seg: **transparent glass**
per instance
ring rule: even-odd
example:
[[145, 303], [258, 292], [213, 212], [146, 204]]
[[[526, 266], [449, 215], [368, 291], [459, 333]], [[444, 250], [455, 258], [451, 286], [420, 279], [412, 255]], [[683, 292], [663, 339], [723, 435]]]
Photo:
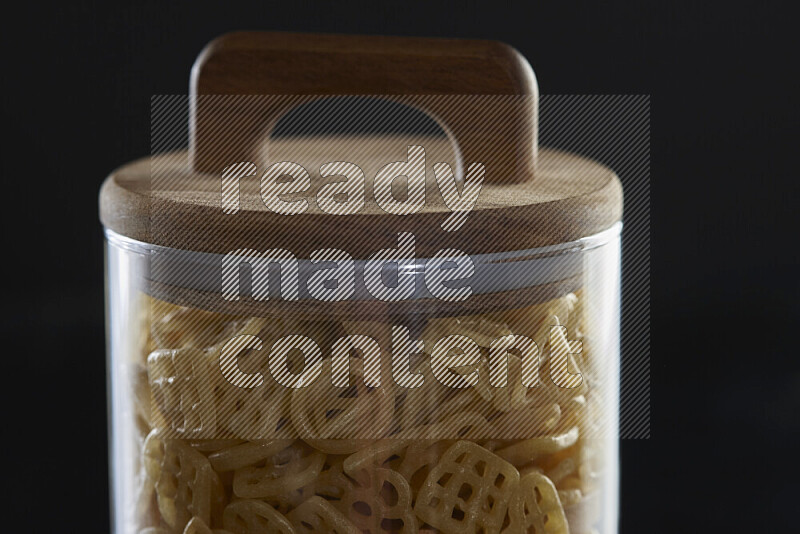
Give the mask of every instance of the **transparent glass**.
[[[401, 315], [390, 310], [355, 322], [336, 317], [294, 318], [286, 310], [249, 317], [211, 311], [165, 301], [150, 294], [152, 247], [106, 232], [113, 531], [118, 534], [309, 532], [480, 532], [613, 533], [617, 530], [619, 354], [620, 243], [618, 225], [603, 234], [581, 240], [568, 248], [578, 260], [577, 284], [545, 298], [509, 308], [498, 306], [465, 315], [443, 315], [406, 307]], [[248, 377], [260, 377], [260, 388], [231, 385], [221, 347], [238, 335], [261, 336], [263, 347], [248, 354], [264, 356], [289, 326], [316, 339], [324, 361], [329, 361], [338, 337], [363, 333], [377, 340], [382, 350], [392, 347], [391, 325], [404, 325], [411, 338], [423, 341], [422, 350], [408, 368], [429, 378], [432, 354], [442, 338], [459, 334], [475, 341], [479, 356], [450, 369], [458, 378], [474, 374], [479, 382], [450, 390], [430, 378], [435, 388], [417, 391], [389, 385], [358, 387], [359, 378], [365, 382], [364, 353], [353, 351], [348, 376], [357, 380], [333, 395], [336, 400], [362, 398], [369, 406], [350, 411], [325, 404], [330, 392], [315, 385], [284, 391], [270, 379], [270, 366], [240, 358], [238, 364]], [[487, 380], [497, 340], [512, 335], [532, 339], [539, 350], [538, 359], [525, 360], [524, 350], [508, 350], [506, 390]], [[309, 424], [329, 424], [344, 412], [350, 424], [365, 430], [358, 437], [308, 432]], [[390, 407], [386, 426], [375, 424], [376, 406]], [[524, 361], [538, 363], [538, 383], [528, 374], [526, 383]]]

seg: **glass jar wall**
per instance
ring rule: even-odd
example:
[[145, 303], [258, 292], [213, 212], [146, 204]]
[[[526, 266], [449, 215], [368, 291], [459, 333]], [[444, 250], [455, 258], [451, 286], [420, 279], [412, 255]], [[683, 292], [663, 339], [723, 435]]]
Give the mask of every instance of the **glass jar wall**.
[[[149, 291], [151, 246], [107, 231], [107, 262], [112, 483], [114, 524], [116, 534], [311, 532], [483, 532], [612, 533], [616, 531], [618, 460], [617, 441], [619, 346], [619, 223], [606, 232], [571, 244], [579, 259], [575, 282], [547, 292], [531, 292], [530, 302], [518, 304], [519, 298], [495, 299], [493, 306], [466, 314], [440, 313], [414, 306], [346, 317], [271, 312], [267, 302], [260, 314], [238, 315], [203, 309]], [[301, 351], [285, 351], [285, 377], [306, 376], [313, 364], [319, 367], [317, 379], [291, 388], [277, 375], [271, 359], [288, 335], [307, 335], [319, 349], [319, 360], [303, 359]], [[406, 387], [392, 380], [392, 357], [403, 349], [409, 354], [407, 376], [424, 376], [426, 387]], [[365, 336], [378, 342], [358, 344], [353, 336]], [[371, 348], [381, 359], [368, 360]], [[339, 386], [330, 382], [338, 369]]]

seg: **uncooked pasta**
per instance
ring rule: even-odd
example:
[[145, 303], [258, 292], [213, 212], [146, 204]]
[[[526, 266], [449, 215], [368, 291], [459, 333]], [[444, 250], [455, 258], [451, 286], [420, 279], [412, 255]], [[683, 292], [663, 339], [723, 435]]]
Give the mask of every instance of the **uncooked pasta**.
[[[140, 308], [143, 340], [138, 354], [131, 350], [130, 374], [136, 394], [140, 481], [132, 521], [140, 534], [360, 533], [588, 533], [597, 518], [596, 492], [603, 472], [601, 439], [593, 439], [599, 423], [592, 355], [580, 346], [585, 328], [580, 291], [537, 305], [467, 317], [395, 318], [423, 341], [424, 351], [408, 363], [411, 371], [429, 379], [430, 388], [402, 388], [392, 383], [389, 374], [379, 369], [380, 385], [366, 386], [364, 351], [352, 350], [336, 364], [331, 356], [336, 336], [359, 333], [375, 339], [382, 350], [391, 346], [391, 321], [342, 322], [230, 316], [182, 307], [143, 296]], [[241, 334], [272, 341], [289, 332], [311, 336], [323, 348], [318, 381], [295, 389], [281, 387], [264, 371], [259, 388], [232, 387], [220, 369], [221, 345]], [[466, 365], [449, 367], [454, 379], [474, 373], [479, 379], [475, 386], [452, 388], [434, 380], [429, 357], [437, 339], [450, 335], [467, 336], [477, 344], [480, 356]], [[491, 343], [513, 334], [525, 335], [539, 347], [536, 388], [523, 385], [525, 350], [509, 350], [505, 388], [489, 383]], [[243, 351], [237, 365], [253, 370], [262, 351]], [[337, 365], [341, 384], [336, 388], [325, 380]], [[559, 387], [557, 372], [575, 383]], [[288, 362], [288, 368], [300, 373], [302, 362]]]

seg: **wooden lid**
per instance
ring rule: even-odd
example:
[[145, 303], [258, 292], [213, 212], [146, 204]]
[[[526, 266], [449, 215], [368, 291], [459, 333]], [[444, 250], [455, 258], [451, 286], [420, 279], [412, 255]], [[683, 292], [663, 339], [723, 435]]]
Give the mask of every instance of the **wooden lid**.
[[[283, 248], [306, 259], [312, 251], [330, 247], [345, 250], [354, 258], [365, 258], [382, 248], [397, 247], [399, 232], [414, 234], [416, 257], [426, 258], [447, 247], [473, 254], [520, 250], [573, 241], [605, 230], [622, 218], [622, 194], [619, 180], [611, 170], [586, 158], [536, 147], [536, 83], [529, 65], [509, 46], [489, 42], [247, 33], [225, 36], [208, 46], [193, 69], [190, 150], [157, 155], [127, 164], [108, 176], [100, 193], [100, 214], [104, 227], [134, 240], [172, 248], [225, 254], [234, 250]], [[293, 107], [325, 94], [381, 94], [426, 112], [446, 128], [450, 138], [400, 134], [380, 137], [322, 136], [312, 139], [287, 138], [263, 140], [279, 119]], [[374, 175], [389, 162], [407, 161], [409, 144], [425, 147], [426, 169], [425, 205], [416, 213], [392, 216], [378, 206], [372, 193]], [[443, 223], [452, 213], [443, 198], [431, 167], [436, 162], [454, 162], [454, 140], [464, 164], [479, 161], [486, 166], [486, 178], [475, 206], [457, 231], [445, 231]], [[305, 199], [309, 207], [295, 216], [278, 214], [266, 208], [259, 192], [259, 179], [269, 162], [299, 161], [311, 176], [311, 185], [306, 192], [291, 195], [292, 200]], [[323, 212], [316, 202], [318, 190], [335, 179], [319, 177], [320, 164], [333, 161], [353, 161], [365, 174], [365, 206], [356, 213], [344, 216]], [[239, 212], [230, 215], [222, 210], [221, 175], [223, 168], [243, 160], [259, 163], [258, 175], [240, 180]], [[491, 113], [479, 106], [455, 106], [445, 98], [414, 95], [521, 95], [530, 105], [499, 106]], [[294, 98], [261, 99], [256, 120], [251, 117], [254, 108], [231, 103], [220, 112], [219, 101], [201, 99], [210, 94], [265, 95], [295, 95]], [[154, 172], [167, 179], [155, 181]]]
[[[534, 172], [537, 154], [538, 86], [531, 66], [517, 51], [505, 44], [494, 41], [246, 32], [225, 35], [211, 42], [201, 53], [193, 66], [191, 84], [190, 148], [193, 168], [201, 172], [217, 173], [235, 161], [252, 161], [254, 149], [282, 116], [300, 104], [333, 95], [369, 95], [397, 101], [423, 111], [433, 118], [457, 140], [464, 160], [483, 163], [490, 170], [490, 181], [520, 182], [528, 180]], [[214, 98], [209, 95], [239, 95], [239, 98]], [[283, 98], [262, 98], [280, 94]], [[250, 94], [261, 98], [246, 98]]]
[[[440, 226], [451, 213], [429, 171], [425, 207], [418, 213], [400, 216], [386, 214], [373, 201], [370, 178], [385, 163], [397, 160], [397, 155], [407, 149], [403, 138], [396, 142], [384, 141], [385, 153], [360, 163], [367, 179], [367, 201], [360, 213], [338, 217], [321, 211], [314, 200], [321, 185], [312, 178], [312, 187], [300, 197], [309, 200], [307, 212], [296, 215], [283, 215], [271, 212], [261, 202], [256, 179], [241, 191], [241, 211], [234, 215], [225, 214], [221, 207], [220, 180], [218, 176], [191, 172], [187, 152], [142, 159], [121, 167], [106, 180], [100, 195], [101, 220], [106, 227], [117, 233], [139, 241], [179, 249], [224, 253], [243, 248], [263, 249], [284, 248], [303, 258], [320, 248], [339, 248], [347, 251], [355, 258], [364, 258], [381, 248], [396, 247], [398, 232], [411, 232], [416, 236], [416, 256], [426, 258], [442, 248], [453, 248], [472, 254], [520, 250], [573, 241], [600, 232], [620, 220], [622, 207], [621, 187], [615, 173], [606, 167], [581, 157], [545, 149], [540, 152], [536, 179], [518, 184], [484, 184], [475, 207], [459, 230], [447, 233]], [[158, 167], [176, 177], [169, 191], [151, 191], [151, 167]], [[448, 141], [438, 138], [424, 143], [429, 161], [447, 161], [436, 154], [448, 152]], [[327, 139], [316, 144], [320, 155], [337, 148], [362, 143], [361, 139]], [[276, 153], [291, 152], [295, 140], [279, 140], [274, 143]], [[312, 158], [318, 161], [333, 161], [320, 157]]]

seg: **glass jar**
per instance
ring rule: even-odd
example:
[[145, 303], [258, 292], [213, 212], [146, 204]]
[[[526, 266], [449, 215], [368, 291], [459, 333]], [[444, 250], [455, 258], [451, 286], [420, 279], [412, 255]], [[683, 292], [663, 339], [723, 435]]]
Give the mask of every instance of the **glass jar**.
[[[614, 533], [617, 520], [621, 192], [613, 172], [583, 158], [545, 150], [536, 155], [537, 186], [488, 182], [459, 239], [470, 254], [467, 269], [452, 247], [434, 255], [434, 239], [418, 241], [413, 257], [404, 254], [402, 235], [392, 246], [383, 238], [360, 244], [371, 228], [339, 227], [334, 244], [351, 245], [352, 289], [343, 299], [329, 297], [349, 284], [313, 284], [322, 263], [338, 259], [331, 246], [323, 256], [276, 254], [289, 248], [293, 218], [278, 229], [273, 216], [258, 229], [276, 228], [270, 256], [259, 264], [251, 247], [210, 245], [231, 213], [212, 215], [221, 205], [196, 200], [202, 193], [219, 192], [218, 177], [205, 178], [186, 151], [161, 155], [127, 165], [110, 176], [101, 193], [101, 214], [106, 234], [112, 481], [114, 528], [116, 534], [310, 532], [481, 532]], [[469, 298], [429, 274], [447, 266], [469, 280]], [[185, 179], [184, 187], [157, 188], [154, 168]], [[402, 298], [382, 298], [375, 284], [398, 288], [404, 279], [413, 289]], [[478, 235], [501, 220], [501, 237]], [[322, 233], [330, 214], [318, 213], [313, 225]], [[429, 223], [409, 216], [402, 220], [418, 229]], [[391, 262], [396, 285], [384, 279], [386, 264]], [[281, 265], [279, 280], [270, 269], [275, 262]], [[370, 244], [372, 253], [352, 251]], [[239, 235], [233, 222], [228, 235]]]

